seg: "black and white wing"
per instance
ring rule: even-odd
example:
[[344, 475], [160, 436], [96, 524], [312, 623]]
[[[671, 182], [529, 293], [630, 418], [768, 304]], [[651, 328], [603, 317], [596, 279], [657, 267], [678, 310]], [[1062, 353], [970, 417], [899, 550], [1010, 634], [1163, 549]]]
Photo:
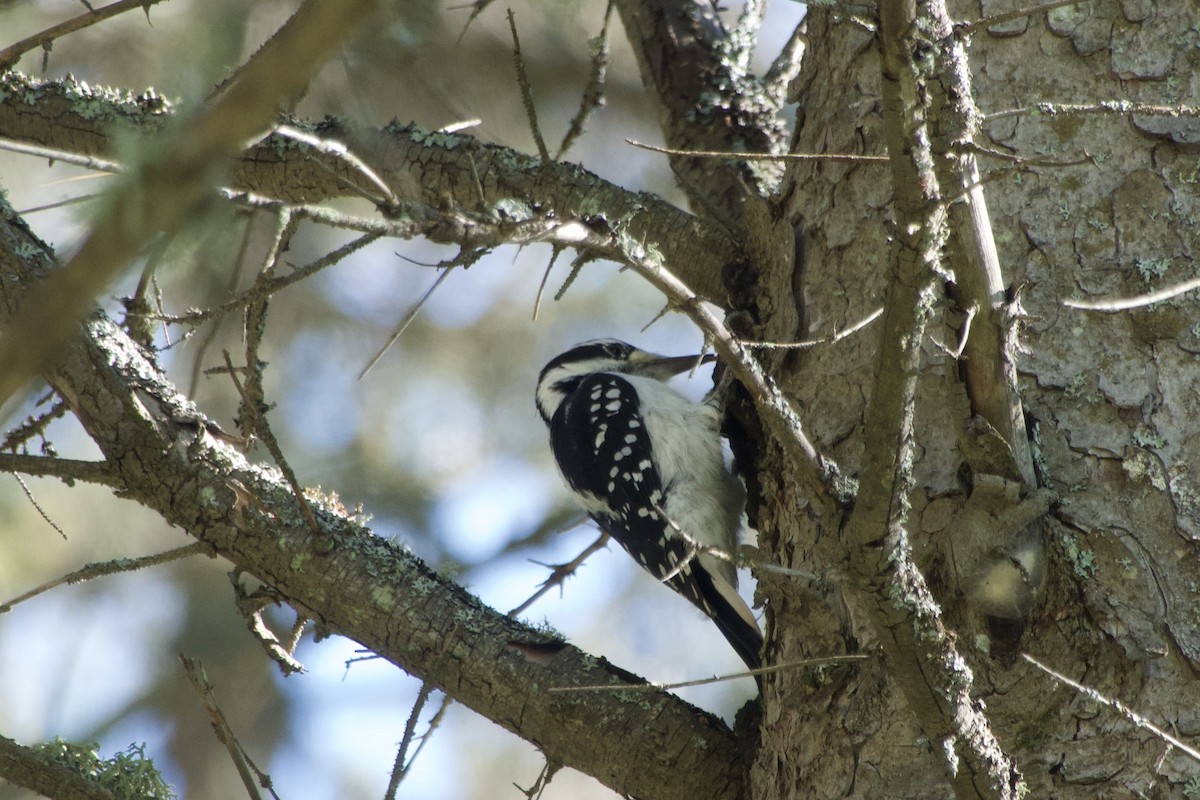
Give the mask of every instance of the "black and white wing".
[[551, 447], [564, 477], [589, 515], [652, 575], [685, 597], [715, 621], [742, 658], [751, 666], [758, 666], [762, 636], [743, 602], [725, 580], [711, 574], [700, 564], [694, 543], [674, 529], [663, 512], [665, 490], [654, 458], [651, 438], [639, 411], [639, 399], [635, 386], [618, 374], [602, 372], [583, 375], [550, 421]]

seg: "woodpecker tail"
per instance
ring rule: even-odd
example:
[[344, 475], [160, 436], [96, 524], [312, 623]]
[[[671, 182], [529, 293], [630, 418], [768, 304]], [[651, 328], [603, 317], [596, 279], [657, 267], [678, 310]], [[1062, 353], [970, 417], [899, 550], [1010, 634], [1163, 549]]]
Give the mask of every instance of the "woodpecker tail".
[[[701, 593], [712, 611], [712, 618], [721, 632], [733, 648], [751, 670], [761, 668], [761, 651], [763, 644], [763, 636], [749, 607], [733, 587], [719, 575], [702, 569], [694, 571]], [[762, 676], [756, 674], [755, 679], [761, 694], [763, 685]]]

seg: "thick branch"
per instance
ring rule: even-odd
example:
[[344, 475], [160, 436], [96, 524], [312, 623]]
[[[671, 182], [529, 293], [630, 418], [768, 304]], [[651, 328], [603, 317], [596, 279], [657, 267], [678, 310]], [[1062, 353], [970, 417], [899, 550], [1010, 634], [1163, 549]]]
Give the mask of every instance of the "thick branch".
[[[291, 488], [276, 471], [254, 465], [212, 433], [213, 426], [180, 394], [127, 336], [103, 316], [94, 316], [48, 379], [71, 406], [127, 487], [127, 496], [148, 507], [276, 589], [324, 630], [350, 637], [409, 672], [423, 677], [457, 700], [539, 747], [550, 759], [591, 774], [620, 793], [649, 799], [686, 800], [699, 796], [735, 799], [742, 794], [746, 774], [738, 743], [721, 721], [663, 692], [605, 695], [547, 692], [548, 687], [628, 683], [633, 679], [625, 672], [486, 607], [461, 588], [439, 577], [411, 553], [374, 535], [335, 501], [311, 493], [307, 498], [319, 525], [316, 532], [304, 521]], [[51, 260], [45, 246], [17, 224], [6, 221], [0, 227], [0, 306], [11, 307], [44, 274]], [[34, 265], [20, 262], [15, 254], [36, 249], [41, 256]]]
[[[617, 7], [640, 68], [643, 82], [658, 106], [660, 124], [669, 147], [687, 150], [708, 150], [781, 153], [786, 150], [785, 128], [777, 117], [778, 109], [760, 80], [747, 73], [736, 53], [752, 45], [729, 36], [708, 0], [617, 0]], [[741, 237], [742, 203], [748, 187], [764, 196], [775, 186], [782, 172], [780, 165], [672, 156], [671, 165], [694, 210], [712, 217]], [[741, 36], [753, 35], [751, 31], [738, 31]]]
[[[929, 84], [931, 91], [930, 121], [934, 171], [945, 194], [963, 193], [962, 199], [950, 204], [950, 232], [948, 250], [955, 277], [950, 291], [960, 308], [975, 310], [960, 362], [964, 383], [974, 413], [984, 418], [1009, 446], [1013, 455], [1013, 470], [1030, 488], [1035, 485], [1034, 469], [1017, 382], [1014, 339], [1004, 281], [977, 164], [972, 146], [979, 129], [979, 114], [974, 102], [965, 43], [951, 32], [936, 43], [936, 74]], [[943, 1], [923, 3], [922, 13], [937, 21], [943, 30], [952, 30]]]
[[940, 609], [913, 560], [907, 530], [915, 446], [913, 424], [917, 381], [926, 325], [931, 316], [942, 269], [940, 259], [947, 235], [945, 207], [940, 196], [929, 139], [926, 77], [918, 66], [929, 52], [911, 2], [881, 5], [882, 86], [886, 132], [895, 188], [896, 236], [891, 253], [890, 284], [873, 389], [867, 415], [864, 438], [873, 455], [864, 465], [857, 502], [843, 532], [856, 582], [866, 602], [892, 672], [929, 741], [946, 761], [948, 775], [959, 798], [1016, 798], [1023, 793], [1022, 779], [1011, 759], [1002, 751], [987, 721], [971, 697], [972, 676], [942, 623]]
[[98, 782], [88, 779], [66, 766], [54, 762], [50, 757], [0, 735], [0, 778], [9, 783], [29, 789], [45, 797], [52, 797], [58, 800], [116, 800], [116, 795]]
[[[384, 180], [401, 205], [388, 213], [413, 217], [426, 223], [421, 232], [434, 241], [470, 247], [502, 245], [497, 241], [477, 242], [477, 220], [506, 225], [518, 239], [523, 223], [550, 215], [561, 224], [572, 221], [616, 227], [663, 254], [669, 264], [704, 298], [723, 306], [726, 297], [721, 281], [723, 269], [742, 260], [739, 243], [723, 232], [652, 195], [627, 191], [577, 166], [559, 162], [550, 163], [462, 134], [432, 133], [413, 126], [392, 126], [383, 130], [356, 129], [331, 121], [318, 125], [296, 122], [292, 124], [323, 139], [341, 143]], [[169, 104], [153, 95], [131, 96], [97, 88], [84, 89], [72, 81], [40, 82], [12, 72], [0, 77], [0, 137], [90, 156], [114, 156], [113, 130], [133, 130], [146, 135], [157, 133], [175, 113]], [[233, 166], [231, 186], [288, 202], [310, 204], [341, 197], [359, 197], [371, 188], [365, 177], [329, 148], [315, 148], [292, 137], [273, 135], [246, 150]], [[618, 258], [620, 253], [598, 252], [598, 256]]]
[[105, 485], [115, 489], [121, 488], [120, 481], [108, 465], [104, 463], [45, 456], [34, 456], [22, 454], [0, 453], [0, 471], [18, 473], [42, 477], [57, 477], [69, 485], [78, 480]]

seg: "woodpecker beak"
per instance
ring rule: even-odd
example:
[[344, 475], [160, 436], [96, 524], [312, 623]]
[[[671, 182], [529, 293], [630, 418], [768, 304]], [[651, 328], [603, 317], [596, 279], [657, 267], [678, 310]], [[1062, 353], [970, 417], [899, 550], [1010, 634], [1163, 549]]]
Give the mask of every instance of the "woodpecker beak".
[[665, 380], [673, 376], [696, 368], [702, 365], [716, 360], [716, 356], [712, 354], [701, 354], [673, 357], [666, 357], [655, 353], [639, 352], [630, 357], [631, 373], [645, 376], [660, 380]]

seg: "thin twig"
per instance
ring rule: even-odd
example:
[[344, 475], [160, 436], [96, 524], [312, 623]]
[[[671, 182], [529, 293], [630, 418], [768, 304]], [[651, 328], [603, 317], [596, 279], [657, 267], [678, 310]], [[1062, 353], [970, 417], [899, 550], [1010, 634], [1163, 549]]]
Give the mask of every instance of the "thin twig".
[[98, 194], [86, 194], [65, 198], [61, 200], [41, 205], [17, 210], [16, 215], [23, 217], [33, 214], [66, 207], [96, 199], [103, 195]]
[[[243, 329], [245, 370], [244, 387], [240, 390], [243, 397], [242, 430], [247, 442], [256, 432], [256, 426], [266, 427], [266, 422], [262, 417], [268, 407], [263, 382], [263, 369], [266, 365], [258, 356], [259, 349], [265, 336], [270, 295], [264, 295], [245, 306]], [[273, 277], [283, 252], [287, 249], [298, 225], [287, 206], [283, 206], [276, 217], [276, 227], [257, 280], [268, 280]]]
[[102, 576], [134, 571], [170, 562], [194, 555], [211, 553], [211, 549], [206, 543], [196, 542], [191, 544], [159, 553], [132, 559], [116, 559], [104, 562], [92, 563], [72, 572], [42, 584], [0, 605], [0, 613], [8, 612], [18, 604], [62, 585], [85, 582]]
[[531, 85], [528, 78], [521, 52], [519, 38], [514, 13], [510, 7], [507, 14], [513, 42], [513, 56], [517, 74], [517, 79], [528, 121], [541, 159], [544, 164], [552, 161], [539, 126]]
[[289, 463], [286, 459], [269, 425], [261, 413], [259, 407], [251, 403], [245, 389], [237, 376], [237, 371], [233, 366], [229, 352], [224, 349], [223, 356], [228, 373], [242, 401], [243, 413], [254, 418], [250, 428], [264, 444], [280, 469], [291, 488], [306, 521], [316, 537], [323, 537], [323, 533], [314, 516], [303, 489]]
[[824, 344], [835, 343], [844, 339], [863, 329], [880, 317], [883, 312], [883, 308], [879, 307], [863, 319], [846, 328], [821, 338], [796, 342], [778, 342], [742, 341], [742, 345], [750, 349], [768, 349], [772, 350], [805, 349]]
[[341, 230], [351, 230], [402, 239], [411, 239], [426, 233], [435, 222], [422, 217], [384, 220], [376, 218], [344, 213], [327, 207], [309, 204], [294, 204], [248, 192], [222, 190], [225, 197], [250, 209], [265, 210], [275, 214], [282, 206], [287, 206], [294, 217]]
[[609, 25], [616, 0], [609, 0], [606, 9], [600, 34], [594, 41], [594, 47], [591, 60], [591, 70], [587, 84], [580, 100], [580, 106], [572, 119], [555, 156], [555, 160], [560, 160], [583, 132], [585, 124], [595, 110], [606, 106], [606, 98], [604, 92], [610, 52], [609, 45]]
[[337, 173], [333, 173], [339, 180], [366, 199], [378, 206], [393, 209], [399, 207], [400, 201], [387, 183], [368, 165], [348, 149], [344, 143], [328, 139], [322, 139], [288, 125], [279, 125], [273, 131], [282, 137], [302, 143], [316, 151], [347, 164], [352, 170], [366, 178], [382, 197], [374, 195], [366, 189], [346, 180]]
[[163, 235], [148, 244], [145, 263], [137, 285], [129, 297], [124, 299], [125, 317], [122, 324], [133, 340], [146, 351], [154, 350], [154, 326], [152, 321], [146, 319], [145, 312], [151, 309], [148, 297], [154, 284], [153, 280], [156, 270], [174, 237], [169, 235]]
[[102, 172], [115, 173], [120, 172], [122, 167], [118, 162], [91, 156], [84, 156], [54, 148], [49, 148], [4, 138], [0, 138], [0, 150], [8, 151], [40, 158], [44, 158]]
[[455, 703], [451, 697], [443, 693], [440, 699], [440, 704], [427, 724], [425, 732], [420, 736], [416, 747], [408, 761], [408, 769], [414, 763], [427, 743], [431, 740], [433, 734], [440, 726], [448, 709]]
[[[968, 150], [978, 155], [1006, 162], [1023, 168], [1040, 167], [1067, 167], [1093, 165], [1097, 164], [1095, 158], [1085, 150], [1081, 156], [1068, 160], [1057, 159], [1046, 156], [1034, 158], [1025, 157], [1003, 152], [976, 142], [970, 142]], [[965, 185], [964, 189], [970, 190], [976, 185], [983, 186], [995, 179], [995, 174], [989, 174], [976, 184]]]
[[539, 775], [532, 786], [526, 789], [513, 782], [513, 786], [516, 788], [525, 796], [526, 800], [539, 800], [555, 775], [562, 768], [563, 764], [556, 762], [553, 763], [547, 758]]
[[39, 32], [5, 48], [0, 53], [0, 68], [10, 67], [24, 54], [38, 47], [49, 51], [52, 42], [59, 38], [135, 8], [143, 8], [149, 20], [149, 7], [164, 0], [120, 0], [109, 5], [94, 9]]
[[787, 153], [781, 154], [736, 152], [732, 151], [686, 150], [656, 146], [625, 138], [626, 143], [638, 148], [669, 155], [703, 158], [715, 158], [748, 161], [807, 161], [811, 160], [865, 162], [888, 162], [888, 155], [828, 154], [809, 154]]
[[[659, 310], [646, 324], [639, 329], [639, 333], [644, 333], [674, 309], [671, 303], [667, 301]], [[705, 341], [705, 349], [707, 349], [709, 343]]]
[[552, 269], [560, 254], [565, 248], [553, 243], [552, 248], [551, 257], [544, 272], [535, 297], [535, 301], [532, 318], [534, 322], [538, 321], [539, 313], [546, 285]]
[[195, 325], [209, 320], [221, 318], [226, 314], [277, 294], [280, 290], [300, 281], [325, 268], [335, 265], [350, 255], [382, 237], [381, 233], [368, 233], [349, 242], [306, 265], [294, 269], [286, 275], [278, 276], [273, 275], [257, 280], [254, 285], [230, 300], [215, 306], [175, 315], [157, 314], [147, 315], [152, 318], [159, 319], [168, 324], [188, 324]]
[[[180, 654], [179, 659], [189, 680], [200, 698], [209, 716], [211, 724], [218, 739], [225, 747], [234, 765], [251, 800], [262, 800], [255, 777], [252, 773], [250, 761], [244, 749], [233, 733], [213, 694], [213, 688], [200, 662]], [[261, 772], [254, 767], [253, 771], [262, 776]]]
[[1081, 104], [1046, 102], [1040, 102], [1024, 107], [1004, 110], [983, 115], [982, 121], [987, 122], [1008, 117], [1025, 115], [1036, 116], [1086, 115], [1095, 114], [1130, 114], [1179, 118], [1187, 118], [1200, 117], [1200, 107], [1187, 105], [1164, 106], [1121, 100], [1112, 100]]
[[583, 265], [595, 259], [584, 251], [580, 250], [572, 260], [570, 272], [554, 296], [556, 302], [562, 299], [565, 294], [581, 272]]
[[[233, 261], [226, 287], [226, 294], [232, 296], [236, 292], [251, 243], [255, 216], [251, 210], [244, 225], [238, 251]], [[188, 396], [194, 398], [197, 390], [200, 378], [203, 373], [203, 365], [208, 350], [216, 340], [220, 329], [220, 318], [218, 317], [217, 323], [209, 327], [208, 332], [195, 350]], [[164, 326], [171, 324], [171, 319], [163, 319]]]
[[965, 350], [970, 336], [971, 324], [977, 314], [979, 309], [977, 305], [973, 304], [966, 310], [965, 316], [959, 336], [959, 341], [955, 350], [950, 354], [955, 361], [959, 360]]
[[798, 470], [800, 482], [812, 490], [816, 497], [827, 498], [844, 507], [851, 504], [855, 489], [852, 482], [844, 477], [834, 461], [819, 452], [805, 433], [802, 422], [791, 403], [767, 376], [754, 357], [715, 314], [705, 307], [698, 296], [662, 264], [661, 257], [647, 252], [633, 241], [623, 241], [624, 261], [662, 292], [702, 330], [713, 338], [714, 347], [726, 365], [731, 368], [759, 407]]
[[406, 313], [395, 327], [384, 344], [377, 351], [362, 369], [358, 375], [358, 380], [363, 380], [370, 371], [382, 358], [416, 318], [420, 311], [435, 292], [449, 276], [456, 265], [452, 264], [443, 269], [430, 287]]
[[28, 500], [44, 521], [58, 533], [64, 541], [69, 540], [69, 538], [63, 529], [50, 517], [48, 513], [37, 501], [28, 485], [20, 475], [13, 473], [13, 475]]
[[479, 197], [479, 205], [480, 209], [486, 209], [487, 205], [487, 194], [484, 193], [484, 183], [479, 178], [479, 166], [475, 162], [475, 155], [467, 153], [467, 161], [470, 165], [470, 177], [475, 183], [475, 197]]
[[555, 565], [551, 567], [551, 574], [532, 595], [519, 605], [508, 612], [507, 616], [514, 618], [523, 612], [555, 586], [560, 586], [593, 554], [606, 546], [609, 538], [608, 534], [602, 531], [600, 536], [591, 544], [570, 561], [564, 564]]
[[1200, 278], [1195, 278], [1190, 280], [1146, 294], [1128, 298], [1091, 301], [1070, 299], [1062, 301], [1063, 306], [1082, 310], [1108, 312], [1120, 311], [1152, 305], [1200, 288]]
[[494, 0], [473, 0], [475, 1], [467, 4], [448, 6], [445, 8], [450, 11], [455, 11], [470, 7], [472, 11], [460, 32], [455, 44], [460, 44], [468, 29], [475, 19], [479, 16], [491, 5]]
[[241, 569], [236, 567], [229, 575], [235, 594], [235, 604], [251, 633], [260, 643], [271, 659], [277, 663], [285, 676], [305, 672], [304, 666], [295, 656], [295, 649], [303, 633], [307, 619], [297, 611], [296, 623], [289, 632], [289, 639], [287, 643], [282, 642], [266, 623], [262, 615], [266, 607], [285, 604], [285, 599], [270, 586], [261, 586], [253, 592], [246, 592], [240, 581]]
[[484, 249], [463, 250], [455, 257], [432, 266], [442, 271], [433, 284], [409, 310], [397, 325], [388, 339], [359, 373], [358, 379], [362, 380], [394, 344], [414, 320], [432, 295], [455, 267], [468, 268], [476, 263], [490, 251]]
[[[10, 431], [0, 445], [0, 450], [7, 451], [14, 451], [21, 447], [35, 436], [44, 436], [45, 429], [53, 421], [64, 416], [69, 409], [65, 402], [60, 399], [56, 401], [50, 409], [37, 417], [30, 416], [18, 427]], [[29, 474], [42, 474], [29, 472]]]
[[1021, 658], [1053, 678], [1083, 694], [1095, 702], [1105, 705], [1121, 714], [1136, 727], [1150, 732], [1164, 741], [1180, 750], [1196, 761], [1200, 763], [1200, 751], [1194, 748], [1151, 722], [1118, 700], [1108, 698], [1096, 690], [1075, 681], [1041, 663], [1026, 653], [1022, 653]]
[[633, 691], [637, 692], [664, 691], [711, 684], [749, 677], [755, 677], [789, 669], [808, 667], [817, 667], [869, 659], [868, 654], [848, 654], [846, 655], [808, 659], [778, 664], [717, 676], [674, 683], [649, 683], [618, 685], [607, 684], [563, 687], [551, 687], [548, 691], [552, 693], [591, 692], [612, 692]]
[[37, 477], [50, 477], [57, 478], [69, 485], [78, 480], [108, 487], [114, 489], [123, 489], [125, 485], [122, 479], [106, 462], [66, 459], [55, 456], [35, 456], [26, 454], [0, 453], [0, 472], [20, 473]]
[[406, 759], [407, 751], [412, 742], [419, 716], [434, 688], [430, 682], [423, 682], [408, 717], [402, 739], [397, 752], [388, 786], [385, 795], [385, 800], [394, 800], [400, 783], [406, 775], [412, 763], [411, 759]]

